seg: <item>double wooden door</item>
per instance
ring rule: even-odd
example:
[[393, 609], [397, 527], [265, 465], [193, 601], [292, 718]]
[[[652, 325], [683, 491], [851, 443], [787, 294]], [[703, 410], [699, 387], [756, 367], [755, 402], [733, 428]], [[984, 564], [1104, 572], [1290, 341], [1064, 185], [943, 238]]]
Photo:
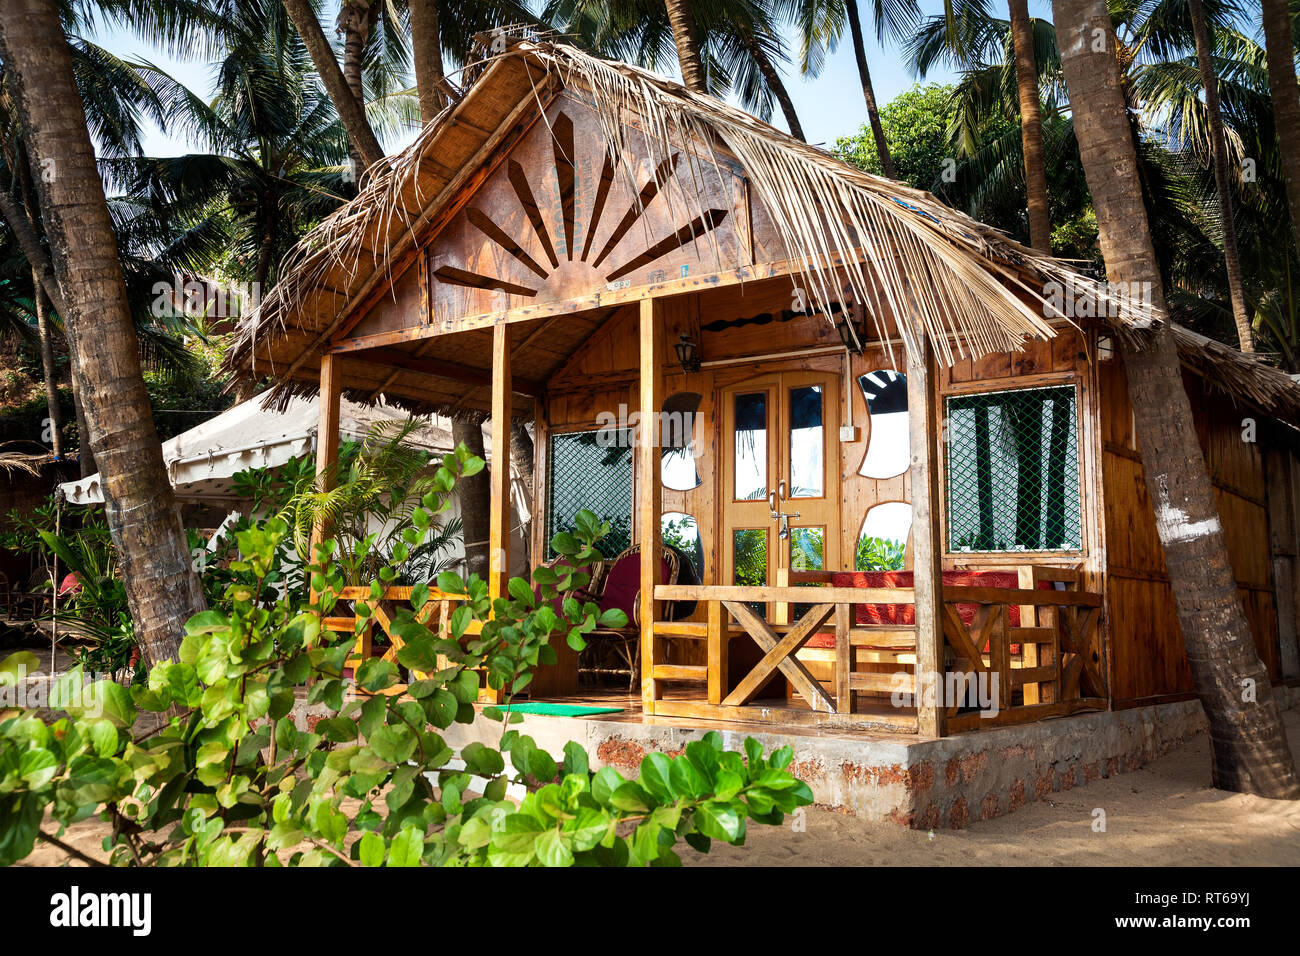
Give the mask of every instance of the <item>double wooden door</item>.
[[834, 569], [840, 567], [840, 477], [837, 420], [840, 376], [826, 372], [786, 372], [764, 375], [722, 390], [721, 487], [720, 583], [743, 585], [786, 584], [789, 571]]

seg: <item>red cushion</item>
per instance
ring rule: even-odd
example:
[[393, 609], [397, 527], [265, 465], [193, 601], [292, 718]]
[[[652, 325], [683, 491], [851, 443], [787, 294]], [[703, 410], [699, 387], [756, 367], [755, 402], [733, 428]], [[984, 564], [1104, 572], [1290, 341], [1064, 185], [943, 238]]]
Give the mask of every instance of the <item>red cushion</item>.
[[[914, 579], [912, 571], [835, 572], [832, 577], [832, 586], [868, 588], [912, 588]], [[915, 623], [914, 604], [870, 604], [856, 605], [855, 623], [862, 625], [911, 625]], [[990, 571], [943, 571], [943, 584], [953, 586], [974, 586], [1008, 588], [1019, 588], [1019, 578], [1016, 572]], [[969, 602], [955, 605], [964, 624], [969, 625], [973, 622], [977, 606]], [[1011, 605], [1009, 616], [1010, 626], [1019, 626], [1019, 605]]]
[[[881, 588], [912, 588], [914, 580], [912, 571], [833, 572], [831, 584], [836, 587]], [[911, 626], [915, 624], [914, 604], [855, 604], [855, 623], [859, 625], [892, 625]], [[975, 586], [1019, 589], [1019, 577], [1016, 572], [996, 571], [944, 571], [942, 575], [944, 584], [954, 586]], [[834, 633], [818, 633], [807, 642], [806, 647], [835, 648]], [[968, 627], [973, 623], [977, 605], [970, 603], [960, 603], [955, 606], [961, 619]], [[1008, 617], [1009, 626], [1018, 628], [1020, 621], [1019, 605], [1010, 605]], [[1019, 644], [1011, 646], [1011, 654], [1019, 653]], [[1051, 588], [1050, 582], [1040, 582], [1040, 587]]]
[[[615, 608], [625, 611], [630, 625], [634, 620], [634, 608], [636, 597], [640, 590], [640, 553], [636, 552], [622, 557], [615, 562], [607, 574], [600, 606], [601, 612]], [[670, 565], [661, 557], [659, 582], [664, 583], [670, 582], [671, 570]]]

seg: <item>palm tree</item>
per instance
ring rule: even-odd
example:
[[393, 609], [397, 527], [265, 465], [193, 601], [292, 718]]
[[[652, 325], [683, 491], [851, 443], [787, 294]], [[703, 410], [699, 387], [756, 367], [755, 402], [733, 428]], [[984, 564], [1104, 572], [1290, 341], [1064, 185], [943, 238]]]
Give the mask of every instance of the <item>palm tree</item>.
[[[819, 74], [827, 55], [835, 50], [847, 25], [850, 33], [859, 80], [881, 169], [886, 177], [896, 179], [897, 173], [881, 120], [866, 53], [861, 14], [856, 0], [780, 0], [779, 7], [795, 24], [799, 32], [801, 44], [800, 69], [805, 76], [814, 77]], [[872, 0], [872, 17], [878, 40], [887, 34], [897, 38], [905, 37], [915, 30], [920, 18], [919, 8], [915, 0]]]
[[1016, 66], [1031, 243], [1033, 247], [1045, 252], [1051, 253], [1051, 224], [1048, 208], [1047, 184], [1043, 158], [1043, 128], [1038, 86], [1036, 58], [1033, 43], [1033, 31], [1028, 9], [1028, 0], [1009, 0], [1009, 12]]
[[48, 0], [0, 0], [0, 52], [12, 86], [16, 110], [33, 163], [53, 159], [59, 172], [36, 183], [56, 276], [66, 301], [65, 325], [75, 374], [81, 390], [92, 444], [104, 479], [107, 517], [121, 559], [130, 608], [145, 659], [151, 664], [176, 657], [185, 622], [205, 606], [200, 583], [191, 566], [186, 538], [162, 456], [141, 371], [138, 345], [127, 303], [127, 292], [112, 225], [65, 34], [56, 7]]
[[1045, 252], [1051, 252], [1051, 229], [1044, 148], [1044, 126], [1039, 80], [1045, 71], [1059, 68], [1051, 25], [1030, 18], [1027, 0], [1008, 0], [1009, 20], [994, 18], [985, 0], [958, 0], [945, 6], [945, 12], [933, 16], [907, 41], [914, 71], [923, 76], [942, 59], [965, 72], [964, 93], [981, 92], [987, 100], [988, 94], [1013, 91], [1019, 125], [1020, 150], [1027, 205], [1030, 245]]
[[[1132, 341], [1122, 343], [1136, 434], [1195, 686], [1209, 719], [1215, 787], [1279, 798], [1300, 798], [1300, 785], [1267, 673], [1258, 658], [1229, 563], [1210, 478], [1198, 441], [1173, 337], [1166, 321]], [[1097, 212], [1099, 236], [1109, 281], [1147, 290], [1158, 312], [1168, 314], [1140, 182], [1138, 163], [1121, 74], [1115, 32], [1105, 0], [1053, 0], [1054, 18], [1060, 32], [1061, 57], [1085, 170]], [[1243, 694], [1242, 681], [1252, 682], [1254, 696]]]
[[138, 65], [171, 118], [172, 128], [185, 129], [205, 151], [170, 157], [113, 159], [105, 164], [114, 180], [140, 205], [138, 223], [172, 226], [154, 237], [160, 257], [184, 271], [199, 272], [216, 258], [226, 275], [251, 281], [254, 299], [262, 297], [273, 283], [276, 263], [310, 227], [348, 198], [347, 138], [329, 99], [316, 84], [311, 57], [277, 6], [277, 15], [249, 26], [249, 33], [232, 34], [230, 49], [214, 67], [219, 84], [215, 97], [206, 101], [151, 64]]
[[[102, 152], [113, 157], [138, 153], [142, 139], [142, 117], [161, 122], [164, 118], [156, 98], [131, 66], [82, 35], [91, 26], [92, 10], [69, 4], [60, 10], [77, 85], [91, 130]], [[54, 362], [55, 321], [50, 314], [51, 304], [61, 302], [62, 295], [49, 288], [55, 281], [40, 239], [41, 228], [29, 158], [17, 132], [13, 106], [8, 97], [0, 94], [0, 150], [22, 205], [18, 206], [8, 195], [0, 206], [0, 216], [20, 237], [20, 244], [28, 254], [35, 285], [31, 297], [31, 312], [37, 325], [54, 455], [62, 457], [62, 418], [58, 402]], [[105, 15], [125, 17], [155, 35], [176, 25], [168, 11], [145, 5], [128, 11], [119, 0], [110, 0], [103, 5]], [[94, 472], [94, 463], [83, 439], [80, 458], [83, 476]], [[187, 1], [177, 6], [198, 15]], [[5, 73], [0, 67], [0, 87]]]
[[707, 93], [707, 86], [701, 51], [700, 35], [691, 6], [690, 0], [664, 0], [668, 21], [671, 25], [672, 33], [683, 81], [686, 87], [694, 92]]
[[1293, 27], [1288, 0], [1262, 0], [1262, 19], [1267, 55], [1268, 75], [1280, 156], [1283, 165], [1285, 185], [1295, 249], [1300, 250], [1300, 95], [1297, 91], [1297, 80], [1294, 60]]
[[1195, 46], [1209, 120], [1214, 171], [1218, 196], [1221, 232], [1230, 299], [1240, 347], [1243, 352], [1253, 352], [1255, 347], [1251, 320], [1246, 306], [1230, 184], [1229, 162], [1218, 89], [1218, 82], [1211, 59], [1213, 40], [1201, 0], [1187, 0], [1195, 41]]
[[309, 53], [324, 86], [345, 128], [353, 150], [358, 179], [371, 166], [383, 159], [384, 153], [366, 115], [362, 100], [353, 92], [335, 58], [333, 50], [325, 36], [310, 0], [283, 0], [284, 6]]
[[695, 67], [681, 61], [684, 45], [687, 57], [698, 57], [702, 79], [698, 88], [687, 82], [688, 88], [722, 98], [734, 92], [742, 106], [763, 120], [770, 120], [774, 104], [780, 107], [792, 135], [803, 139], [803, 129], [778, 68], [788, 60], [780, 36], [779, 22], [786, 12], [774, 0], [710, 0], [706, 3], [693, 3], [688, 11], [690, 29], [675, 21], [665, 0], [619, 0], [613, 3], [595, 0], [550, 0], [540, 16], [576, 44], [600, 56], [632, 62], [656, 70], [676, 63], [685, 75]]

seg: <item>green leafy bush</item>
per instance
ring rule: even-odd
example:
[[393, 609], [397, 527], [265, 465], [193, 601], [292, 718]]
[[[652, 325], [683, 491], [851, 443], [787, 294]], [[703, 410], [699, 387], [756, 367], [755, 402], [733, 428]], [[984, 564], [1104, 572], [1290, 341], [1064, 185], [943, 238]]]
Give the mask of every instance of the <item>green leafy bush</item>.
[[[484, 581], [440, 574], [438, 588], [465, 597], [442, 634], [421, 623], [432, 589], [420, 583], [392, 623], [404, 642], [395, 664], [374, 658], [358, 667], [354, 681], [372, 695], [350, 697], [343, 669], [356, 640], [321, 630], [343, 582], [331, 541], [320, 545], [308, 573], [319, 600], [309, 607], [284, 596], [270, 601], [263, 584], [290, 529], [280, 518], [238, 531], [239, 558], [231, 567], [254, 582], [232, 581], [221, 605], [189, 620], [179, 659], [152, 667], [146, 684], [128, 689], [107, 681], [83, 690], [79, 668], [61, 678], [50, 693], [50, 707], [67, 715], [50, 721], [30, 711], [0, 712], [0, 866], [23, 859], [43, 835], [57, 840], [67, 825], [99, 815], [112, 826], [103, 851], [118, 865], [672, 865], [678, 840], [705, 852], [713, 840], [742, 844], [748, 820], [769, 825], [811, 800], [811, 791], [787, 771], [793, 752], [786, 746], [765, 758], [755, 740], [747, 740], [744, 754], [724, 751], [716, 732], [688, 745], [681, 757], [647, 754], [634, 781], [608, 767], [592, 772], [585, 751], [573, 742], [555, 757], [512, 728], [511, 699], [530, 683], [535, 668], [556, 660], [550, 640], [558, 634], [578, 650], [595, 626], [622, 627], [625, 616], [573, 598], [609, 526], [585, 511], [551, 543], [573, 566], [534, 572], [541, 600], [525, 578], [510, 579], [506, 596], [493, 600]], [[371, 587], [376, 598], [433, 526], [458, 477], [483, 468], [461, 448], [447, 457]], [[476, 719], [481, 672], [503, 700], [481, 712], [503, 724], [496, 747], [474, 742], [456, 751], [441, 732]], [[309, 730], [290, 719], [299, 691], [325, 715]], [[528, 787], [518, 804], [505, 796], [511, 782]], [[23, 662], [12, 657], [0, 670], [12, 672]], [[408, 680], [404, 695], [383, 693]]]

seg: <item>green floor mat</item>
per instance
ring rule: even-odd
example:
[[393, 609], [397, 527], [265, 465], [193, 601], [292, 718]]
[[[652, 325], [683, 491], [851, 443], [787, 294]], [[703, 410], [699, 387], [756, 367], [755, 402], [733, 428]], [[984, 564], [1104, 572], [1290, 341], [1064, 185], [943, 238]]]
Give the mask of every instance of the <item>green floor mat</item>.
[[517, 713], [576, 717], [600, 714], [622, 712], [625, 708], [615, 707], [606, 707], [591, 705], [538, 702], [512, 704], [510, 710]]

